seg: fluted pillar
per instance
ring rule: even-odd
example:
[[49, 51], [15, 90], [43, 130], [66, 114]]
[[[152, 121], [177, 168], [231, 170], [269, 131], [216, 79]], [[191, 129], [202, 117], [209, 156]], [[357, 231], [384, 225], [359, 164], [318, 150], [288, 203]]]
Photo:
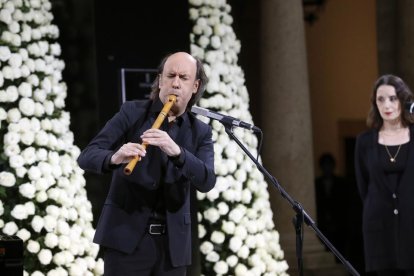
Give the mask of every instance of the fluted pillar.
[[[302, 0], [261, 0], [261, 7], [261, 94], [261, 118], [264, 135], [263, 161], [265, 166], [273, 176], [277, 178], [283, 188], [295, 199], [300, 203], [311, 217], [316, 221], [314, 187], [312, 131], [307, 66]], [[270, 195], [276, 228], [280, 233], [281, 244], [292, 275], [296, 274], [297, 265], [296, 260], [296, 248], [295, 231], [291, 220], [296, 214], [288, 203], [273, 186], [269, 185]], [[304, 266], [307, 271], [317, 270], [319, 266], [334, 262], [333, 255], [324, 251], [323, 247], [312, 229], [305, 226], [305, 235], [303, 251], [304, 259]]]
[[389, 1], [385, 0], [377, 0], [377, 26], [378, 48], [379, 49], [378, 56], [379, 70], [380, 74], [385, 74], [390, 73], [395, 74], [403, 78], [409, 85], [412, 90], [414, 89], [414, 67], [412, 66], [414, 62], [414, 52], [413, 48], [414, 42], [414, 19], [412, 15], [414, 11], [414, 1], [408, 0]]
[[397, 74], [401, 76], [409, 85], [412, 90], [414, 90], [414, 70], [413, 66], [414, 62], [414, 52], [413, 48], [414, 44], [414, 20], [413, 16], [414, 8], [414, 1], [406, 0], [398, 0], [397, 3], [397, 14], [395, 18], [397, 18], [396, 30], [397, 34], [397, 40], [395, 40], [396, 46], [397, 56], [396, 58]]

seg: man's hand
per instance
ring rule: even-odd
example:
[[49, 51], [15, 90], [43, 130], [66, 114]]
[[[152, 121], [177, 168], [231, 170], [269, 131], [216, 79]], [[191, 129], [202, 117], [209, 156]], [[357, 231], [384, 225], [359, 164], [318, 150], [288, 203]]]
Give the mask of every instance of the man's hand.
[[137, 143], [127, 143], [122, 146], [111, 158], [111, 164], [115, 164], [117, 165], [123, 163], [127, 163], [133, 159], [136, 156], [144, 157], [146, 155], [146, 151], [144, 147], [141, 145]]
[[157, 129], [148, 129], [148, 130], [144, 132], [141, 136], [143, 143], [147, 143], [148, 145], [157, 146], [164, 152], [169, 156], [177, 156], [181, 153], [181, 149], [180, 148], [171, 138], [167, 133], [167, 132]]

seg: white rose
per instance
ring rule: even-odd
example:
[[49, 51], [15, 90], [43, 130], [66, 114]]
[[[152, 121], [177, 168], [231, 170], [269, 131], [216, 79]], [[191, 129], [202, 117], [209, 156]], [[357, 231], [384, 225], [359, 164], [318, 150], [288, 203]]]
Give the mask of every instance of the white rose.
[[21, 142], [26, 145], [31, 146], [35, 139], [35, 135], [34, 132], [30, 131], [24, 131], [21, 135]]
[[209, 199], [212, 203], [213, 202], [217, 199], [219, 198], [219, 193], [217, 189], [213, 189], [209, 191], [206, 196], [208, 200]]
[[53, 261], [56, 265], [61, 266], [65, 264], [66, 264], [66, 256], [65, 252], [60, 252], [56, 253], [53, 257]]
[[45, 191], [39, 191], [37, 195], [36, 196], [36, 201], [40, 203], [44, 202], [48, 199], [47, 195]]
[[41, 82], [41, 87], [46, 93], [50, 93], [52, 90], [52, 83], [50, 79], [51, 78], [44, 78]]
[[248, 247], [245, 245], [244, 245], [238, 250], [237, 255], [238, 256], [243, 259], [247, 259], [249, 256], [250, 251]]
[[36, 188], [37, 191], [46, 191], [49, 187], [49, 183], [47, 179], [48, 178], [42, 177], [41, 178], [34, 180], [34, 184]]
[[17, 236], [23, 240], [23, 242], [25, 242], [31, 237], [31, 233], [26, 229], [22, 228], [24, 229], [20, 229], [16, 234]]
[[9, 41], [13, 44], [12, 45], [19, 47], [21, 44], [21, 37], [17, 34], [15, 34], [11, 33], [11, 41]]
[[[27, 80], [31, 85], [35, 87], [39, 86], [40, 81], [37, 75], [31, 74], [27, 79]], [[35, 100], [39, 101], [39, 97], [36, 93], [36, 92], [38, 93], [42, 92], [42, 95], [44, 96], [40, 97], [44, 100], [46, 97], [46, 93], [43, 91], [39, 89], [36, 89], [34, 95]]]
[[42, 35], [42, 33], [40, 29], [32, 29], [31, 32], [31, 40], [37, 40], [41, 39]]
[[59, 216], [60, 212], [60, 208], [54, 205], [50, 205], [46, 207], [46, 210], [47, 214], [48, 214], [56, 218]]
[[235, 276], [244, 276], [246, 275], [248, 271], [246, 266], [244, 264], [240, 263], [238, 264], [237, 265], [235, 269]]
[[82, 246], [78, 243], [76, 241], [72, 240], [72, 242], [70, 244], [69, 250], [72, 254], [77, 255], [82, 255], [82, 253], [80, 252], [84, 251], [83, 246]]
[[53, 169], [52, 165], [46, 162], [40, 162], [38, 165], [38, 167], [43, 175], [51, 175], [53, 170]]
[[36, 153], [38, 160], [42, 161], [46, 161], [48, 156], [48, 154], [47, 150], [43, 148], [39, 148]]
[[35, 108], [34, 101], [30, 98], [22, 98], [19, 102], [19, 108], [22, 113], [27, 116], [31, 116], [34, 115]]
[[233, 255], [229, 255], [231, 256], [227, 257], [226, 261], [227, 263], [230, 267], [234, 267], [238, 262], [238, 260], [237, 256]]
[[39, 59], [39, 58], [35, 60], [35, 70], [38, 72], [45, 72], [46, 68], [46, 63], [43, 59]]
[[258, 225], [256, 224], [251, 223], [247, 223], [246, 227], [248, 232], [253, 234], [256, 233], [257, 233], [258, 227]]
[[243, 209], [239, 208], [240, 204], [238, 207], [230, 211], [229, 216], [236, 224], [240, 222], [244, 215]]
[[[86, 267], [81, 265], [78, 263], [73, 263], [69, 265], [69, 271], [70, 275], [81, 275], [90, 276], [85, 273]], [[78, 259], [77, 260], [78, 262]]]
[[15, 169], [23, 167], [25, 162], [23, 157], [19, 155], [15, 155], [10, 157], [9, 162], [10, 166]]
[[69, 220], [75, 221], [78, 217], [78, 213], [74, 208], [70, 208], [68, 211], [68, 216]]
[[[198, 9], [192, 8], [190, 8], [189, 12], [191, 21], [192, 20], [196, 20], [199, 16], [199, 14]], [[193, 33], [195, 33], [194, 30]]]
[[29, 83], [25, 82], [23, 82], [19, 85], [18, 90], [19, 94], [23, 97], [31, 97], [32, 95], [32, 87]]
[[38, 271], [34, 271], [30, 276], [45, 276], [42, 272]]
[[0, 15], [0, 20], [7, 24], [10, 24], [12, 21], [12, 9], [8, 9], [4, 8], [2, 10], [1, 8]]
[[211, 42], [211, 46], [216, 49], [219, 49], [221, 45], [221, 42], [220, 37], [214, 35], [213, 37], [212, 35]]
[[243, 240], [247, 237], [247, 231], [245, 227], [241, 225], [237, 225], [235, 229], [235, 231], [234, 235], [237, 236]]
[[251, 235], [247, 236], [245, 240], [245, 244], [250, 248], [255, 248], [257, 244], [256, 239], [256, 237], [254, 236]]
[[61, 54], [61, 49], [60, 44], [56, 43], [55, 43], [51, 45], [50, 46], [50, 51], [52, 55], [56, 56], [60, 56]]
[[56, 217], [48, 215], [44, 216], [44, 228], [49, 232], [51, 232], [55, 230], [57, 224], [56, 219]]
[[205, 219], [209, 220], [210, 222], [214, 223], [220, 218], [220, 214], [218, 213], [217, 209], [216, 209], [212, 207], [203, 212]]
[[223, 232], [218, 231], [214, 231], [211, 236], [211, 240], [215, 243], [218, 244], [222, 244], [225, 240], [225, 236]]
[[40, 169], [38, 168], [39, 167], [34, 166], [30, 167], [30, 168], [28, 172], [28, 175], [30, 180], [38, 180], [41, 176], [42, 175]]
[[25, 177], [26, 173], [27, 173], [27, 169], [24, 167], [18, 167], [20, 168], [15, 168], [16, 174], [17, 177], [21, 178]]
[[194, 6], [198, 6], [197, 7], [202, 5], [203, 3], [203, 1], [201, 0], [189, 0], [189, 3]]
[[24, 205], [18, 204], [19, 205], [15, 205], [11, 212], [11, 215], [15, 218], [19, 220], [26, 219], [28, 216], [26, 209]]
[[48, 198], [49, 198], [56, 201], [58, 200], [62, 192], [61, 189], [55, 188], [50, 188], [52, 189], [48, 189], [47, 192]]
[[[200, 224], [198, 224], [198, 236], [199, 238], [203, 238], [206, 234], [206, 230], [204, 226]], [[0, 214], [1, 216], [1, 212]]]
[[35, 213], [35, 206], [33, 202], [31, 201], [29, 201], [24, 204], [24, 205], [26, 209], [27, 214], [30, 215], [34, 215]]
[[4, 46], [0, 46], [0, 60], [4, 62], [5, 61], [6, 61], [10, 58], [11, 54], [11, 52], [9, 48], [10, 47]]
[[53, 248], [57, 246], [59, 241], [59, 239], [57, 235], [53, 233], [47, 233], [45, 237], [45, 245], [49, 248]]
[[12, 67], [8, 66], [4, 66], [2, 70], [2, 74], [4, 79], [8, 79], [13, 80], [15, 78], [14, 73], [14, 71]]
[[214, 262], [212, 263], [216, 262], [220, 260], [220, 257], [218, 253], [214, 251], [211, 252], [206, 255], [206, 260], [210, 262]]
[[20, 141], [20, 135], [16, 132], [12, 131], [10, 131], [4, 135], [3, 140], [4, 144], [7, 145], [17, 145]]
[[45, 112], [44, 107], [41, 103], [36, 102], [35, 105], [34, 115], [37, 117], [42, 117]]
[[4, 208], [3, 203], [0, 199], [0, 216], [3, 215], [4, 211]]
[[36, 232], [40, 232], [44, 226], [44, 219], [42, 217], [38, 216], [34, 216], [31, 222], [32, 229]]
[[36, 133], [35, 138], [35, 142], [40, 146], [44, 146], [48, 145], [49, 141], [49, 136], [45, 131], [41, 130], [40, 131]]
[[65, 221], [63, 220], [59, 220], [57, 225], [57, 229], [58, 233], [62, 234], [63, 235], [68, 235], [70, 232], [70, 228], [69, 224]]
[[39, 41], [38, 44], [40, 48], [41, 52], [42, 57], [43, 56], [48, 52], [49, 48], [49, 43], [47, 41], [41, 40], [43, 41]]
[[203, 35], [201, 35], [198, 40], [198, 44], [203, 48], [205, 48], [209, 45], [210, 41], [209, 38]]
[[30, 165], [34, 163], [34, 162], [38, 160], [36, 160], [36, 153], [35, 148], [31, 147], [29, 147], [25, 149], [21, 152], [23, 159], [24, 157], [25, 163]]
[[[69, 275], [67, 271], [68, 270], [66, 270], [62, 267], [58, 267], [54, 269], [53, 269], [49, 271], [48, 270], [47, 276], [67, 276]], [[55, 257], [53, 257], [53, 260], [55, 260]], [[87, 276], [86, 274], [85, 276]]]
[[229, 208], [227, 204], [224, 202], [222, 201], [217, 205], [218, 211], [220, 214], [221, 215], [225, 215], [229, 212]]
[[40, 251], [40, 245], [37, 241], [29, 240], [27, 247], [28, 251], [35, 254]]
[[18, 144], [6, 144], [4, 147], [4, 151], [5, 155], [9, 157], [20, 154], [20, 148]]
[[232, 235], [234, 234], [235, 228], [236, 227], [234, 222], [230, 221], [223, 221], [222, 226], [222, 230], [226, 233]]
[[53, 114], [54, 110], [54, 105], [52, 101], [47, 101], [49, 100], [45, 101], [44, 104], [43, 102], [46, 114], [51, 115]]
[[22, 57], [18, 54], [13, 53], [10, 57], [8, 62], [11, 67], [13, 68], [17, 68], [21, 67], [22, 63]]
[[65, 98], [61, 97], [57, 97], [54, 101], [55, 106], [58, 108], [64, 108], [65, 106]]
[[12, 85], [8, 87], [7, 86], [6, 93], [7, 101], [10, 102], [16, 102], [19, 97], [19, 93], [16, 86]]
[[218, 261], [218, 262], [214, 264], [214, 271], [218, 274], [223, 275], [227, 273], [228, 271], [228, 266], [226, 262], [222, 261]]
[[61, 235], [63, 236], [59, 236], [59, 248], [62, 250], [69, 249], [71, 244], [71, 241], [69, 237], [65, 236]]
[[16, 178], [15, 178], [14, 174], [4, 171], [2, 172], [0, 172], [0, 185], [6, 187], [10, 187], [14, 186], [16, 182]]
[[38, 257], [38, 258], [41, 264], [46, 265], [50, 264], [50, 263], [52, 259], [52, 254], [50, 250], [48, 249], [43, 249], [39, 252]]
[[202, 193], [197, 191], [197, 199], [200, 200], [200, 201], [205, 199], [206, 197], [206, 193]]
[[104, 272], [104, 263], [102, 258], [99, 258], [96, 262], [93, 272], [98, 275], [102, 275]]
[[[8, 119], [7, 118], [7, 113], [4, 108], [1, 108], [0, 106], [0, 121]], [[3, 85], [1, 84], [0, 84], [1, 87]]]
[[13, 222], [8, 222], [4, 225], [3, 229], [2, 229], [5, 234], [10, 236], [15, 235], [15, 234], [18, 230], [18, 228], [15, 222], [11, 221]]
[[200, 246], [200, 251], [205, 255], [206, 255], [214, 250], [214, 247], [212, 243], [208, 241], [204, 241]]
[[233, 252], [237, 253], [241, 247], [243, 243], [241, 239], [238, 237], [235, 236], [230, 239], [229, 247]]
[[14, 108], [13, 108], [8, 111], [8, 121], [11, 123], [17, 123], [21, 118], [21, 114], [19, 110], [20, 109]]
[[63, 252], [66, 260], [66, 263], [71, 263], [75, 260], [74, 259], [73, 253], [72, 255], [69, 251], [65, 250], [66, 251], [62, 251], [62, 254]]

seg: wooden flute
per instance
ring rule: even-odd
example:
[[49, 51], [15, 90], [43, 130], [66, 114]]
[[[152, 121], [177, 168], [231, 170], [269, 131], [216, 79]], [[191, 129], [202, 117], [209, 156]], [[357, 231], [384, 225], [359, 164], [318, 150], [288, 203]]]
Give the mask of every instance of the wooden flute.
[[[168, 101], [165, 103], [163, 108], [153, 124], [151, 128], [152, 129], [159, 129], [165, 118], [167, 117], [168, 113], [176, 101], [176, 96], [174, 95], [169, 95], [168, 97]], [[137, 155], [125, 166], [124, 170], [124, 174], [129, 175], [131, 174], [136, 165], [138, 161], [140, 161], [141, 157]], [[147, 143], [143, 143], [142, 146], [145, 150], [147, 146]]]

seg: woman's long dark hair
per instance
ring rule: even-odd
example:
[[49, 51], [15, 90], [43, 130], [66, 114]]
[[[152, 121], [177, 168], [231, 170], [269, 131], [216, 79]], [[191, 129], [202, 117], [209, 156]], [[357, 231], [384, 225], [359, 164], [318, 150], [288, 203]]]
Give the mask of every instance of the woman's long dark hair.
[[404, 127], [408, 126], [410, 124], [414, 123], [414, 116], [408, 112], [405, 108], [406, 104], [413, 101], [413, 95], [411, 91], [405, 82], [400, 78], [395, 75], [387, 74], [378, 78], [374, 85], [371, 98], [371, 107], [367, 119], [367, 123], [368, 127], [373, 128], [379, 130], [383, 124], [383, 120], [378, 109], [376, 101], [377, 92], [378, 88], [382, 85], [389, 85], [395, 88], [396, 95], [400, 103], [401, 109], [401, 122]]

